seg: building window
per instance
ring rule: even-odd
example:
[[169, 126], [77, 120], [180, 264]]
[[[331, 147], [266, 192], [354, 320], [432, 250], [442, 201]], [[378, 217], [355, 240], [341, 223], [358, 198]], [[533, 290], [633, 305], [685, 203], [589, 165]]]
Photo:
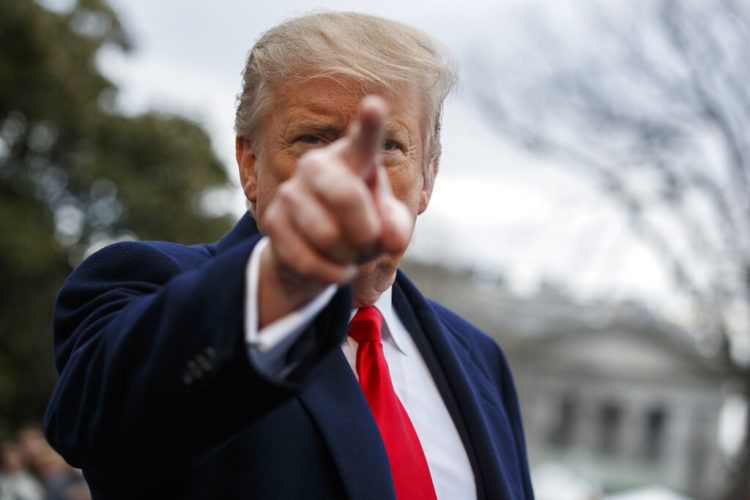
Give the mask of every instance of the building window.
[[551, 446], [562, 449], [570, 447], [573, 443], [573, 435], [575, 422], [576, 402], [574, 396], [568, 394], [561, 397], [556, 407], [556, 413], [551, 416], [551, 421], [548, 433], [548, 441]]
[[663, 456], [666, 430], [668, 419], [667, 411], [661, 406], [651, 407], [645, 414], [643, 450], [643, 457], [653, 462], [657, 461]]
[[598, 451], [605, 455], [614, 455], [618, 452], [623, 416], [623, 411], [621, 407], [614, 403], [605, 403], [600, 407], [599, 416], [599, 432]]

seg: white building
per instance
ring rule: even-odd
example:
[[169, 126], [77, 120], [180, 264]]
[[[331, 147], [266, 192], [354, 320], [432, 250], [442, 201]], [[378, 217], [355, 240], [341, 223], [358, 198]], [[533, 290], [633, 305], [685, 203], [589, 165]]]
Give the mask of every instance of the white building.
[[520, 396], [531, 466], [558, 462], [606, 494], [643, 486], [660, 485], [697, 499], [716, 499], [725, 481], [725, 466], [717, 441], [719, 414], [728, 389], [727, 375], [700, 355], [686, 333], [649, 315], [644, 309], [632, 304], [576, 304], [552, 287], [529, 299], [522, 299], [509, 292], [499, 281], [478, 281], [476, 276], [409, 262], [406, 270], [426, 294], [457, 310], [498, 340], [511, 364]]
[[508, 353], [513, 365], [523, 409], [530, 456], [534, 462], [554, 460], [563, 463], [609, 491], [653, 484], [659, 484], [701, 499], [715, 498], [723, 483], [724, 473], [722, 457], [717, 444], [718, 420], [724, 397], [725, 376], [705, 364], [702, 358], [663, 336], [663, 332], [638, 326], [619, 325], [610, 327], [606, 325], [602, 329], [573, 331], [528, 340]]

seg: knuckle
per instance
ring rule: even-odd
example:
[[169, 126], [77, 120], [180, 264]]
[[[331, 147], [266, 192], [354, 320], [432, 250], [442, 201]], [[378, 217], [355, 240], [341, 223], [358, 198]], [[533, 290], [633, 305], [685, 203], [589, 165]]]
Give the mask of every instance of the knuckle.
[[294, 267], [299, 274], [307, 277], [312, 276], [315, 271], [315, 265], [313, 260], [310, 256], [300, 252], [297, 252], [297, 254], [294, 258]]
[[379, 217], [373, 213], [371, 217], [363, 217], [363, 220], [361, 224], [361, 234], [363, 235], [363, 239], [371, 241], [378, 239], [382, 235], [383, 229], [383, 225]]
[[335, 206], [343, 208], [352, 208], [364, 202], [364, 195], [363, 190], [356, 182], [351, 182], [343, 185], [331, 193], [331, 201]]
[[325, 224], [318, 228], [314, 236], [316, 244], [321, 247], [325, 248], [333, 246], [339, 242], [341, 238], [341, 232], [337, 227], [331, 224]]
[[358, 220], [352, 235], [353, 242], [359, 246], [368, 246], [373, 244], [381, 238], [383, 230], [383, 227], [378, 218], [372, 216], [364, 215]]

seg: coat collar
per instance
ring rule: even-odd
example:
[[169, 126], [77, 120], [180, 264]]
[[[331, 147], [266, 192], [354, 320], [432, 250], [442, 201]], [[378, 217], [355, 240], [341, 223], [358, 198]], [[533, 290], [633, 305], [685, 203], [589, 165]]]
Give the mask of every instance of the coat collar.
[[218, 242], [214, 243], [215, 251], [216, 253], [220, 253], [232, 246], [243, 241], [247, 238], [260, 233], [255, 221], [248, 211], [239, 220], [232, 229], [223, 236]]

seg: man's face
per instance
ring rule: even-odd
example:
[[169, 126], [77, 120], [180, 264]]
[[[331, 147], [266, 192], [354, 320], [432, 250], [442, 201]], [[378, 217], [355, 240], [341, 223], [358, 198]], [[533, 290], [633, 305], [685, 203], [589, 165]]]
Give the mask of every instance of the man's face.
[[343, 136], [358, 116], [361, 100], [367, 94], [377, 94], [384, 98], [389, 107], [381, 158], [394, 194], [408, 209], [414, 219], [425, 210], [431, 194], [437, 162], [426, 166], [425, 124], [430, 122], [425, 118], [416, 88], [412, 86], [394, 95], [376, 87], [368, 87], [347, 78], [318, 78], [301, 84], [289, 85], [273, 93], [272, 103], [259, 128], [259, 135], [251, 145], [246, 140], [237, 151], [242, 185], [249, 200], [255, 203], [255, 217], [263, 231], [263, 215], [280, 184], [289, 179], [293, 174], [299, 159], [305, 152], [328, 145]]

